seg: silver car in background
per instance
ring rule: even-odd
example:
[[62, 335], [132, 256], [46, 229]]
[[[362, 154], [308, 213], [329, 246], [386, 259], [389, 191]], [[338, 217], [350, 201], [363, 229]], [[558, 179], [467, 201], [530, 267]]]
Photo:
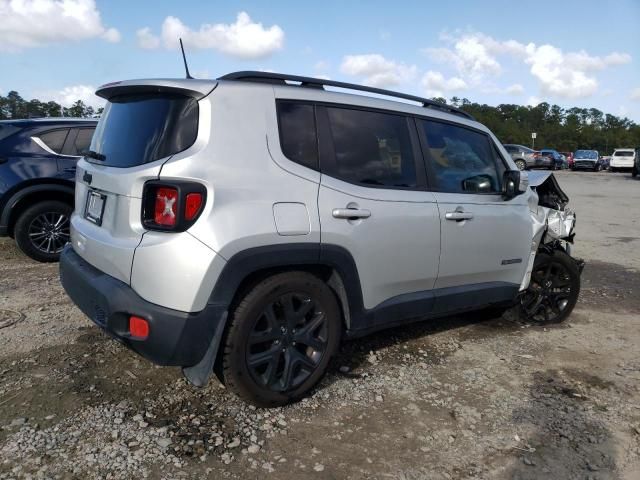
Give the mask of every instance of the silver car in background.
[[553, 160], [548, 157], [541, 156], [540, 152], [519, 144], [503, 144], [504, 148], [510, 155], [519, 170], [522, 170], [534, 168], [551, 168], [553, 164]]

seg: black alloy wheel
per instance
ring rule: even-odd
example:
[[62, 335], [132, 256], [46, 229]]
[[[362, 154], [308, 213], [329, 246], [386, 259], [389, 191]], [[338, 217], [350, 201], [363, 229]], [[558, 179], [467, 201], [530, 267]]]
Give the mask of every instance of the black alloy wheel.
[[28, 208], [20, 214], [15, 225], [14, 232], [17, 245], [26, 255], [40, 262], [51, 262], [58, 261], [60, 255], [65, 246], [70, 240], [70, 220], [73, 208], [69, 205], [59, 201], [43, 201]]
[[231, 314], [230, 323], [225, 336], [221, 367], [215, 371], [220, 374], [225, 385], [247, 401], [261, 407], [279, 406], [298, 400], [322, 378], [330, 360], [337, 350], [342, 327], [340, 310], [335, 294], [321, 279], [309, 273], [296, 271], [277, 274], [262, 280], [246, 292]]
[[559, 323], [567, 318], [575, 306], [580, 290], [580, 273], [579, 268], [575, 261], [563, 251], [556, 250], [552, 254], [538, 253], [535, 260], [528, 289], [521, 295], [521, 310], [525, 318], [530, 321], [543, 324]]

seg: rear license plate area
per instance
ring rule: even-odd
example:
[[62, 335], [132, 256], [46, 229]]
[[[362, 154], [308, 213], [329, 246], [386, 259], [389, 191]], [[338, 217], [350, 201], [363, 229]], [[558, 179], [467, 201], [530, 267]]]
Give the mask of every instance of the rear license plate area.
[[84, 218], [93, 223], [101, 227], [107, 196], [96, 191], [89, 191], [87, 198], [84, 215]]

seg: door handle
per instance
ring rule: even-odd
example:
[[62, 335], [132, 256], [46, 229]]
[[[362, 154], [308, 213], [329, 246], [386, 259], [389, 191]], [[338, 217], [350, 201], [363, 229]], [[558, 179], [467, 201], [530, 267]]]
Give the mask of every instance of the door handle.
[[460, 211], [456, 210], [456, 211], [451, 212], [447, 212], [445, 213], [445, 217], [448, 221], [449, 220], [460, 222], [460, 221], [469, 220], [473, 219], [473, 214], [469, 212]]
[[340, 219], [363, 219], [371, 217], [371, 212], [365, 209], [347, 208], [337, 208], [332, 210], [332, 217]]

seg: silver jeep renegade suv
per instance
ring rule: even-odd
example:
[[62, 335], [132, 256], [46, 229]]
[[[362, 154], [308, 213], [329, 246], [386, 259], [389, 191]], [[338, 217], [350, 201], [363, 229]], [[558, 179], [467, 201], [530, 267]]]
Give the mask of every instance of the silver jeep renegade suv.
[[[62, 254], [60, 276], [68, 295], [94, 322], [130, 348], [158, 364], [180, 366], [191, 383], [203, 386], [213, 371], [238, 395], [259, 406], [280, 405], [300, 398], [321, 379], [342, 338], [355, 337], [384, 328], [476, 309], [519, 305], [528, 318], [543, 322], [560, 321], [570, 314], [578, 297], [580, 264], [567, 254], [576, 217], [565, 207], [568, 200], [550, 173], [529, 185], [527, 173], [519, 171], [494, 135], [465, 112], [421, 98], [339, 82], [256, 72], [238, 72], [214, 80], [136, 80], [105, 84], [96, 93], [108, 101], [87, 154], [78, 164], [71, 242]], [[413, 104], [361, 94], [358, 90], [413, 102]]]

